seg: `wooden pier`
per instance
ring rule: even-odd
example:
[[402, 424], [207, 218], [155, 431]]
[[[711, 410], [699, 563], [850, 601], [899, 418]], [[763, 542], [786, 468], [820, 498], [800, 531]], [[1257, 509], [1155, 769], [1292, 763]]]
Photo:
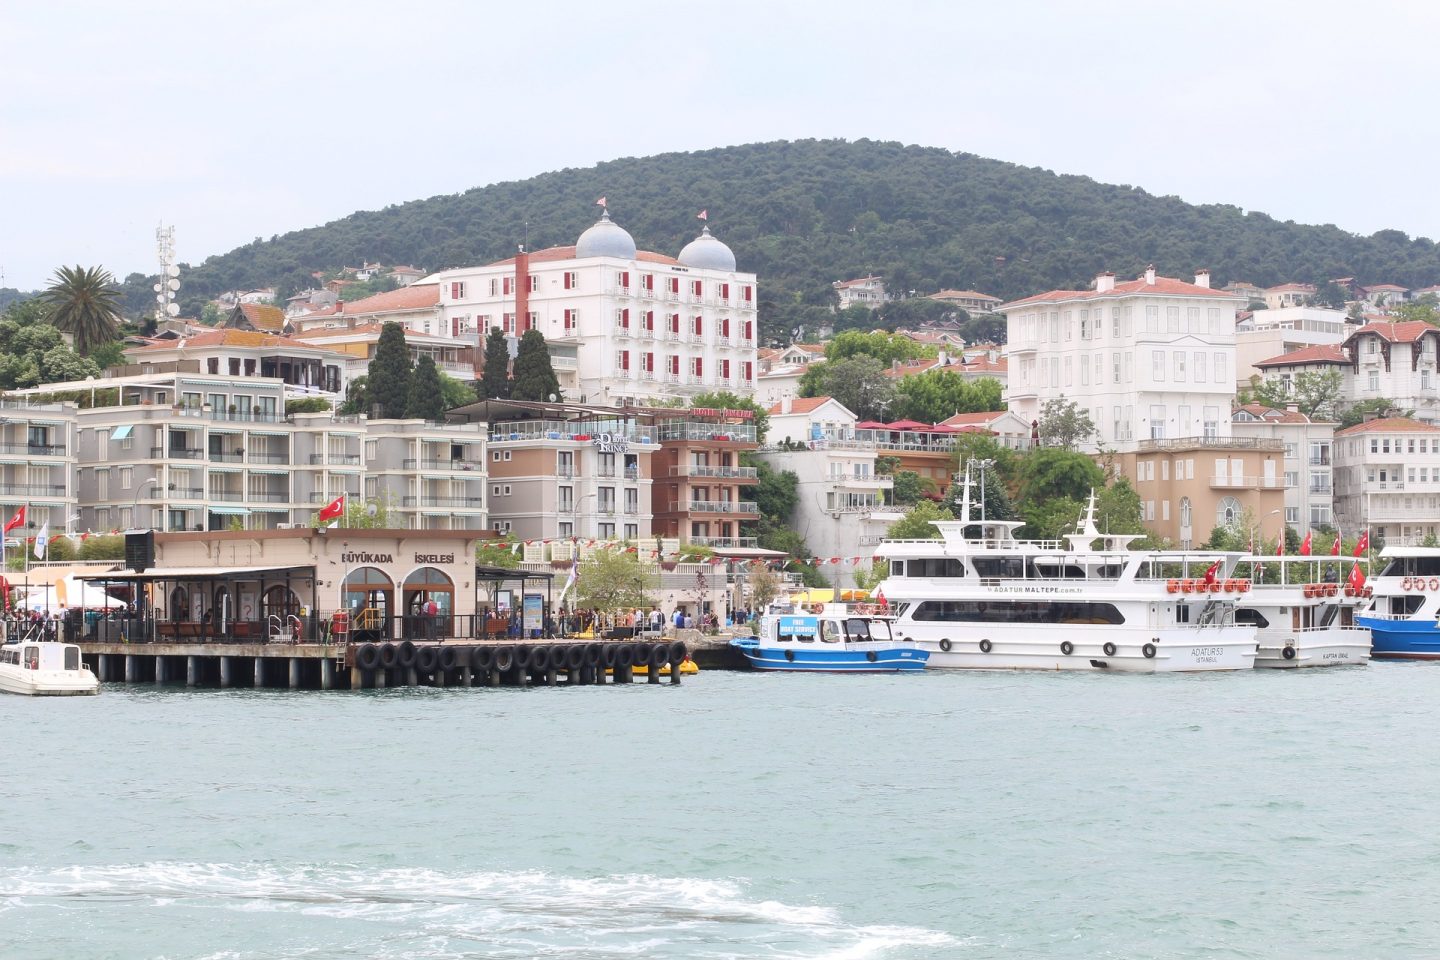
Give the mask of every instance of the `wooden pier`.
[[603, 641], [463, 642], [417, 642], [406, 641], [341, 645], [310, 643], [135, 643], [99, 642], [79, 643], [84, 661], [103, 683], [182, 683], [188, 686], [353, 690], [422, 685], [439, 687], [596, 685], [633, 682], [638, 675], [657, 685], [667, 674], [670, 684], [679, 684], [689, 647], [683, 642]]

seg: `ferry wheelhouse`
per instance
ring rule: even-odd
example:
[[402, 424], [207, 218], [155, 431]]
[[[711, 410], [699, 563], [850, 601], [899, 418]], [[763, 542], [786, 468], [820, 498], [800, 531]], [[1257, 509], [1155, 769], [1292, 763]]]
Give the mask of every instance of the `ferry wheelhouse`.
[[1359, 589], [1339, 580], [1344, 564], [1334, 559], [1292, 556], [1256, 556], [1244, 558], [1240, 567], [1248, 573], [1253, 586], [1237, 604], [1236, 621], [1256, 627], [1258, 648], [1255, 663], [1256, 668], [1291, 668], [1366, 664], [1370, 660], [1371, 632], [1357, 623], [1356, 613], [1369, 603], [1369, 587]]
[[876, 553], [889, 561], [889, 575], [879, 589], [895, 614], [894, 635], [929, 652], [930, 669], [1104, 670], [1145, 673], [1252, 669], [1257, 649], [1255, 625], [1236, 621], [1236, 609], [1251, 587], [1235, 573], [1241, 553], [1209, 551], [1134, 551], [1128, 548], [1133, 536], [1100, 534], [1094, 523], [1094, 494], [1076, 532], [1056, 541], [1021, 541], [1013, 535], [1021, 523], [970, 519], [970, 479], [966, 476], [960, 520], [934, 522], [941, 539], [884, 541]]
[[1440, 548], [1387, 546], [1380, 553], [1383, 566], [1366, 584], [1373, 592], [1373, 599], [1357, 618], [1357, 622], [1372, 631], [1372, 659], [1440, 659]]
[[736, 638], [730, 642], [754, 669], [796, 672], [834, 672], [851, 673], [906, 672], [922, 670], [926, 666], [927, 654], [915, 645], [898, 640], [892, 634], [892, 623], [889, 618], [855, 610], [842, 603], [829, 603], [817, 613], [772, 611], [761, 618], [758, 636]]

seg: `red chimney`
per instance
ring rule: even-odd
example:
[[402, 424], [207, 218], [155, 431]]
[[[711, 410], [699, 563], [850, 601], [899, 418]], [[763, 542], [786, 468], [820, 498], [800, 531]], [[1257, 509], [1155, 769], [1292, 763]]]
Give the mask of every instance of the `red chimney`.
[[516, 335], [522, 335], [528, 327], [528, 299], [529, 287], [528, 254], [522, 246], [515, 257]]

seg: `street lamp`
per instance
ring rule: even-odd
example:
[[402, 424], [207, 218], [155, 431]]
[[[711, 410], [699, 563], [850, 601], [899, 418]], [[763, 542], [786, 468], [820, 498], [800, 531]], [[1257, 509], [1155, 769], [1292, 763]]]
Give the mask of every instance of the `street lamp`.
[[[159, 478], [151, 477], [137, 484], [135, 495], [132, 504], [132, 512], [131, 516], [132, 524], [137, 530], [139, 527], [137, 515], [138, 511], [138, 502], [146, 488], [157, 485], [161, 482]], [[148, 523], [143, 529], [151, 529]]]

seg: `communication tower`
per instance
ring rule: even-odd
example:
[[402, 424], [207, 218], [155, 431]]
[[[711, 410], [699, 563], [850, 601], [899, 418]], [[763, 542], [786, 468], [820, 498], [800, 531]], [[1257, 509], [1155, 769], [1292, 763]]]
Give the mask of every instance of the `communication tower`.
[[159, 281], [153, 285], [157, 305], [155, 312], [157, 327], [166, 320], [178, 315], [179, 307], [175, 300], [180, 285], [178, 268], [175, 253], [175, 230], [173, 226], [167, 227], [162, 223], [157, 228], [156, 235], [160, 270]]

